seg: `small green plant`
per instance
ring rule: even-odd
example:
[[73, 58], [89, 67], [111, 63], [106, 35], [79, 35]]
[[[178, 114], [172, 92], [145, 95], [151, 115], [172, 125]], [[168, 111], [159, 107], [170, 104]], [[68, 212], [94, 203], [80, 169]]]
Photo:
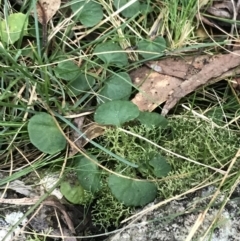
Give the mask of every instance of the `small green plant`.
[[97, 45], [93, 53], [98, 56], [98, 58], [102, 61], [108, 66], [116, 66], [121, 68], [122, 67], [126, 66], [128, 63], [128, 57], [126, 53], [122, 51], [122, 49], [119, 45], [119, 44], [112, 41], [107, 41], [107, 42]]
[[[91, 162], [88, 158], [79, 156], [81, 157], [75, 157], [75, 161], [77, 164], [77, 175], [80, 183], [84, 189], [93, 193], [97, 191], [101, 188], [100, 179], [100, 172], [98, 167], [95, 163]], [[90, 156], [90, 158], [97, 162], [97, 160], [94, 156]]]
[[95, 1], [91, 0], [89, 1], [81, 1], [71, 4], [71, 8], [74, 14], [75, 12], [76, 14], [75, 19], [76, 21], [80, 21], [85, 27], [90, 27], [94, 26], [100, 22], [103, 17], [103, 11], [101, 5]]
[[105, 103], [99, 106], [96, 111], [94, 117], [95, 121], [100, 124], [107, 125], [111, 125], [120, 126], [126, 122], [136, 119], [139, 116], [140, 112], [137, 106], [132, 103], [128, 101], [124, 101], [116, 100], [117, 101], [113, 101]]
[[115, 175], [114, 174], [109, 176], [108, 181], [108, 185], [112, 193], [117, 199], [119, 202], [123, 203], [127, 206], [143, 206], [154, 200], [156, 196], [157, 192], [157, 190], [155, 184], [147, 181], [138, 181], [130, 179], [123, 178]]
[[74, 204], [82, 204], [84, 201], [84, 191], [82, 187], [79, 183], [70, 184], [69, 182], [65, 181], [61, 183], [60, 190], [61, 192], [67, 200]]
[[14, 13], [7, 16], [6, 20], [2, 20], [0, 23], [0, 39], [4, 42], [8, 44], [12, 44], [19, 40], [22, 37], [20, 36], [24, 36], [28, 34], [28, 19], [27, 15], [20, 13]]
[[130, 76], [126, 73], [125, 72], [121, 72], [113, 75], [105, 81], [104, 87], [103, 88], [100, 92], [99, 95], [99, 99], [101, 99], [101, 101], [106, 102], [112, 100], [121, 100], [123, 99], [128, 100], [132, 92], [131, 80]]
[[166, 43], [164, 38], [159, 36], [152, 40], [150, 40], [144, 39], [139, 41], [138, 45], [138, 49], [141, 51], [140, 54], [143, 58], [148, 59], [152, 59], [155, 57], [160, 57], [164, 55], [164, 51], [166, 48]]
[[[139, 168], [136, 170], [132, 169], [125, 173], [131, 178], [124, 178], [115, 174], [113, 174], [103, 180], [103, 181], [107, 182], [112, 194], [116, 197], [117, 200], [123, 203], [127, 206], [142, 206], [154, 200], [156, 196], [157, 191], [155, 183], [144, 180], [134, 180], [140, 174], [144, 176], [144, 170], [141, 170], [142, 164], [137, 160]], [[107, 102], [99, 106], [95, 113], [94, 118], [98, 123], [119, 126], [123, 125], [125, 123], [135, 119], [139, 116], [140, 112], [136, 106], [130, 102], [126, 101], [110, 101], [112, 102]], [[81, 157], [75, 158], [75, 163], [77, 163], [77, 175], [82, 186], [87, 190], [93, 192], [99, 191], [101, 187], [100, 184], [100, 173], [97, 164], [99, 162], [95, 156], [90, 156], [89, 158]], [[151, 165], [152, 173], [156, 177], [167, 175], [171, 169], [162, 156], [158, 155], [152, 155], [145, 161], [150, 163], [150, 165], [145, 167], [147, 171]], [[127, 168], [121, 163], [116, 163], [112, 166], [107, 166], [117, 172], [123, 171], [121, 169]], [[151, 113], [144, 113], [144, 121], [147, 121], [148, 114], [149, 114], [149, 120], [153, 114]], [[163, 122], [158, 122], [159, 127], [163, 123], [167, 125]], [[132, 157], [130, 156], [126, 158], [132, 161]], [[92, 158], [95, 162], [90, 162]], [[161, 119], [160, 115], [157, 116]], [[115, 153], [120, 154], [115, 151]], [[122, 157], [126, 157], [121, 155]]]
[[64, 136], [63, 135], [60, 131], [53, 119], [49, 114], [45, 113], [38, 113], [31, 118], [28, 125], [28, 131], [30, 139], [33, 145], [34, 145], [41, 151], [45, 153], [52, 154], [54, 154], [64, 149], [66, 145], [66, 141]]
[[[106, 133], [108, 139], [107, 143], [103, 142], [101, 144], [111, 150], [118, 155], [132, 162], [137, 164], [137, 168], [131, 167], [122, 162], [115, 160], [104, 152], [100, 152], [96, 149], [92, 151], [92, 155], [88, 158], [80, 156], [73, 159], [76, 165], [78, 179], [81, 185], [84, 189], [92, 192], [97, 198], [98, 207], [94, 212], [96, 217], [100, 216], [102, 217], [98, 222], [96, 219], [96, 224], [107, 228], [110, 222], [118, 224], [121, 215], [127, 207], [143, 206], [155, 199], [157, 194], [157, 187], [155, 182], [147, 180], [149, 178], [159, 178], [167, 176], [172, 169], [164, 157], [151, 148], [146, 150], [146, 152], [141, 152], [146, 148], [139, 144], [135, 143], [135, 138], [131, 136], [125, 135], [127, 141], [123, 146], [124, 141], [120, 139], [124, 136], [124, 134], [119, 132], [120, 137], [113, 143]], [[135, 108], [133, 104], [127, 101], [111, 101], [100, 105], [96, 112], [94, 117], [96, 121], [104, 124], [120, 126], [127, 122], [131, 121], [135, 125], [141, 121], [142, 123], [146, 122], [149, 126], [138, 126], [147, 132], [151, 132], [156, 129], [163, 131], [167, 126], [167, 120], [163, 117], [156, 113], [140, 112], [137, 108], [135, 113]], [[114, 207], [118, 201], [122, 208], [118, 205], [116, 212], [113, 216], [110, 207], [106, 206], [108, 202], [104, 205], [104, 199], [111, 197]], [[108, 169], [113, 170], [116, 174], [111, 174], [98, 168], [98, 163], [107, 167]], [[112, 133], [113, 136], [118, 136], [118, 128], [110, 127], [107, 133]], [[105, 208], [105, 215], [103, 219], [102, 215], [103, 209], [98, 209]], [[128, 106], [134, 107], [132, 111], [128, 111]], [[142, 113], [142, 117], [138, 120], [140, 113]], [[111, 114], [111, 118], [109, 118], [108, 114]], [[135, 157], [131, 156], [135, 152]], [[140, 152], [135, 150], [139, 148]], [[94, 156], [95, 152], [99, 154]]]

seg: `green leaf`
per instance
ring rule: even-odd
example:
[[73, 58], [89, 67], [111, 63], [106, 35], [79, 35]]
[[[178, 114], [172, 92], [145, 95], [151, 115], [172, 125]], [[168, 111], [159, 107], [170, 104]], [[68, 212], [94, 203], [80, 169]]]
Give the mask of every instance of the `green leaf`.
[[103, 17], [103, 13], [101, 5], [95, 1], [89, 0], [91, 1], [85, 0], [74, 3], [74, 4], [71, 5], [71, 8], [74, 13], [78, 12], [76, 16], [76, 19], [80, 21], [85, 27], [92, 27], [99, 23]]
[[103, 98], [105, 102], [109, 100], [113, 100], [128, 99], [131, 94], [132, 88], [131, 84], [131, 80], [130, 76], [126, 73], [125, 72], [121, 72], [112, 76], [107, 80], [106, 81], [104, 86], [100, 93], [99, 94], [101, 95], [101, 99], [103, 95], [106, 98]]
[[[101, 186], [100, 183], [100, 172], [98, 166], [89, 159], [85, 157], [81, 156], [82, 157], [77, 157], [76, 156], [75, 161], [77, 164], [77, 176], [80, 183], [82, 187], [86, 190], [93, 192], [93, 193], [99, 190]], [[95, 156], [90, 155], [90, 158], [96, 161], [98, 160], [94, 157]]]
[[113, 42], [109, 41], [98, 45], [97, 45], [94, 51], [94, 55], [95, 54], [106, 64], [111, 65], [115, 65], [118, 67], [123, 67], [127, 65], [128, 63], [128, 58], [126, 53], [124, 52], [115, 52], [118, 51], [122, 51], [122, 50], [119, 45]]
[[171, 171], [171, 167], [169, 163], [168, 163], [164, 157], [159, 154], [155, 154], [155, 155], [149, 162], [150, 165], [154, 168], [153, 172], [156, 177], [158, 178], [162, 177], [167, 176], [170, 171]]
[[68, 84], [68, 89], [70, 90], [71, 94], [78, 95], [84, 92], [84, 91], [88, 91], [95, 83], [95, 79], [92, 76], [84, 74], [81, 73], [79, 76]]
[[[140, 11], [140, 5], [139, 1], [136, 1], [120, 13], [125, 17], [128, 18], [130, 18], [132, 17]], [[114, 3], [114, 6], [117, 10], [129, 2], [129, 0], [114, 0], [113, 5]]]
[[80, 184], [70, 185], [70, 183], [66, 181], [61, 183], [60, 190], [61, 192], [68, 201], [74, 204], [79, 204], [83, 203], [84, 199], [84, 190]]
[[105, 125], [113, 125], [120, 126], [126, 122], [133, 120], [138, 117], [139, 113], [140, 113], [138, 108], [136, 105], [129, 101], [116, 100], [114, 101], [108, 102], [103, 104], [98, 107], [95, 113], [94, 118], [97, 123]]
[[64, 136], [62, 134], [51, 115], [50, 115], [46, 113], [39, 113], [34, 116], [29, 120], [28, 127], [28, 131], [31, 143], [41, 151], [45, 153], [52, 154], [54, 154], [64, 149], [66, 145], [66, 141]]
[[28, 18], [27, 15], [20, 13], [13, 13], [15, 14], [10, 14], [7, 18], [7, 20], [2, 20], [0, 23], [0, 36], [3, 42], [12, 44], [16, 42], [22, 36], [20, 35], [24, 36], [27, 35]]
[[70, 61], [66, 61], [58, 63], [57, 67], [55, 67], [54, 72], [55, 70], [56, 77], [64, 80], [69, 81], [76, 79], [81, 72], [80, 68], [72, 61], [68, 60]]
[[141, 124], [145, 125], [150, 128], [154, 126], [157, 127], [165, 128], [167, 126], [168, 122], [166, 118], [161, 115], [157, 113], [151, 112], [140, 112], [140, 114], [137, 119], [139, 120]]
[[152, 6], [149, 4], [145, 3], [141, 3], [140, 6], [140, 12], [143, 14], [147, 14], [152, 12], [153, 10]]
[[157, 193], [157, 189], [154, 183], [149, 182], [145, 181], [139, 181], [128, 179], [123, 178], [115, 175], [111, 175], [108, 180], [108, 185], [112, 193], [117, 199], [118, 201], [122, 202], [127, 206], [142, 206], [147, 204], [155, 199]]
[[[144, 39], [139, 42], [138, 46], [138, 50], [142, 51], [146, 51], [139, 54], [144, 57], [146, 59], [156, 57], [154, 56], [158, 57], [162, 56], [164, 54], [163, 52], [166, 48], [166, 42], [164, 38], [159, 36], [152, 40], [148, 40]], [[146, 52], [154, 52], [152, 53], [144, 53]]]

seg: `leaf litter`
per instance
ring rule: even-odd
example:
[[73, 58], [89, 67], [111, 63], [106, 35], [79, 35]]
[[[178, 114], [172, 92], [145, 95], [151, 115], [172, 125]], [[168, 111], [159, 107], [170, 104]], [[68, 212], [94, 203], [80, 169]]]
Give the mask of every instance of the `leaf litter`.
[[[36, 5], [36, 9], [38, 20], [42, 25], [42, 30], [43, 46], [46, 46], [47, 42], [47, 25], [48, 23], [53, 17], [57, 12], [59, 9], [61, 4], [61, 0], [47, 0], [49, 1], [43, 0], [38, 0]], [[34, 12], [32, 12], [33, 17], [34, 16]]]
[[[42, 232], [61, 237], [65, 235], [65, 240], [70, 241], [76, 240], [75, 236], [77, 230], [79, 234], [80, 233], [87, 228], [91, 226], [89, 214], [86, 214], [83, 207], [79, 205], [76, 208], [71, 204], [64, 202], [57, 197], [53, 191], [46, 199], [42, 201], [38, 209], [34, 214], [30, 215], [25, 218], [32, 229], [38, 232]], [[14, 181], [9, 184], [10, 188], [18, 193], [7, 192], [6, 196], [0, 198], [0, 202], [6, 212], [1, 213], [7, 217], [8, 214], [14, 215], [16, 211], [20, 213], [21, 217], [26, 213], [26, 206], [30, 206], [35, 205], [46, 191], [38, 188], [33, 189], [36, 193], [27, 194], [21, 190], [15, 188], [13, 184], [19, 184]], [[0, 232], [0, 239], [6, 235], [8, 235], [8, 226], [5, 227], [7, 232], [3, 233]], [[19, 240], [26, 240], [26, 236], [24, 239], [20, 239], [16, 231], [13, 236]], [[52, 181], [50, 185], [55, 181], [52, 179], [48, 181]], [[15, 223], [18, 219], [14, 217]], [[29, 177], [24, 181], [29, 181]], [[23, 181], [21, 185], [25, 187]], [[27, 196], [31, 197], [22, 197], [22, 195]], [[4, 221], [3, 217], [0, 222]], [[79, 218], [82, 222], [80, 225]], [[60, 217], [57, 220], [56, 216]], [[58, 226], [54, 225], [58, 223]], [[6, 222], [9, 224], [11, 222]], [[17, 204], [17, 208], [15, 207]]]
[[135, 86], [139, 89], [139, 93], [131, 101], [138, 106], [140, 110], [153, 111], [156, 107], [165, 102], [165, 104], [162, 110], [162, 115], [167, 115], [169, 111], [177, 104], [179, 100], [200, 87], [205, 85], [214, 83], [236, 74], [240, 72], [239, 68], [240, 60], [240, 51], [236, 51], [226, 54], [220, 54], [212, 56], [207, 55], [182, 57], [172, 57], [157, 61], [153, 61], [147, 62], [145, 66], [131, 72], [130, 75]]
[[43, 0], [38, 0], [36, 7], [37, 10], [38, 20], [41, 24], [47, 24], [53, 17], [57, 12], [59, 9], [61, 4], [61, 0], [47, 0], [49, 1]]
[[[81, 149], [90, 141], [104, 134], [105, 130], [105, 127], [100, 125], [96, 123], [91, 123], [87, 125], [84, 125], [85, 117], [86, 116], [82, 116], [74, 118], [73, 122], [78, 129], [83, 133], [83, 135], [79, 135], [79, 133], [75, 130], [73, 130], [70, 137], [71, 141], [73, 141], [79, 149]], [[71, 146], [69, 156], [74, 156], [78, 151], [77, 149]]]

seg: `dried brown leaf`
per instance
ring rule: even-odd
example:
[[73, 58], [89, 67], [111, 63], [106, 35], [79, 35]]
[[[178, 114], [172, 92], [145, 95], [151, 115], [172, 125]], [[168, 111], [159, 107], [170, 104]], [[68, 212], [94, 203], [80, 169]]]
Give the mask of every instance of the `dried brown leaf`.
[[[81, 138], [81, 137], [77, 131], [73, 130], [71, 137], [70, 135], [70, 140], [75, 143], [76, 146], [81, 149], [82, 147], [83, 138]], [[82, 117], [78, 117], [74, 118], [73, 122], [76, 127], [82, 132], [83, 132], [83, 128], [85, 117], [86, 116], [80, 116]], [[78, 150], [71, 146], [71, 147], [70, 151], [69, 156], [71, 156], [75, 155], [78, 151]]]
[[137, 105], [140, 110], [145, 111], [152, 111], [159, 105], [166, 101], [168, 94], [175, 86], [179, 86], [182, 82], [182, 80], [181, 79], [166, 75], [160, 74], [156, 72], [154, 72], [148, 68], [146, 67], [142, 67], [130, 73], [133, 83], [134, 84], [141, 87], [139, 87], [140, 91], [132, 100], [133, 103]]
[[161, 114], [166, 115], [170, 109], [174, 107], [177, 102], [183, 97], [195, 90], [200, 86], [213, 83], [234, 75], [240, 72], [240, 68], [238, 66], [240, 63], [240, 56], [239, 58], [240, 51], [236, 51], [230, 54], [209, 56], [208, 55], [181, 57], [172, 57], [156, 61], [151, 61], [145, 64], [156, 72], [154, 72], [146, 67], [142, 67], [130, 73], [133, 82], [137, 88], [138, 86], [140, 91], [131, 102], [135, 103], [138, 106], [140, 110], [147, 111], [152, 111], [159, 105], [166, 101], [166, 103]]
[[173, 108], [180, 99], [195, 90], [199, 87], [208, 83], [209, 82], [213, 82], [214, 79], [218, 81], [224, 77], [229, 70], [233, 69], [239, 66], [240, 64], [240, 51], [236, 51], [231, 53], [223, 55], [219, 55], [214, 58], [213, 61], [210, 62], [205, 65], [204, 66], [200, 72], [195, 75], [194, 75], [187, 80], [181, 83], [181, 85], [174, 88], [173, 89], [167, 99], [162, 111], [162, 115], [166, 115], [169, 111], [169, 110]]
[[88, 140], [92, 140], [104, 134], [106, 127], [100, 125], [96, 123], [91, 123], [91, 124], [87, 126], [84, 130], [84, 133], [87, 138], [82, 141], [82, 147], [83, 147], [90, 141]]
[[41, 24], [47, 24], [52, 18], [56, 13], [60, 7], [61, 3], [61, 0], [38, 0], [36, 7], [37, 10], [38, 20]]
[[[99, 136], [103, 135], [104, 131], [105, 131], [105, 127], [102, 126], [97, 124], [98, 123], [92, 123], [86, 126], [84, 126], [84, 122], [85, 118], [83, 115], [82, 117], [78, 117], [74, 119], [74, 123], [77, 128], [83, 133], [86, 138], [85, 139], [82, 135], [81, 137], [78, 132], [74, 130], [70, 138], [76, 145], [77, 147], [81, 149], [91, 140], [98, 137]], [[74, 148], [72, 148], [70, 152], [69, 156], [73, 156], [74, 155], [79, 151]]]

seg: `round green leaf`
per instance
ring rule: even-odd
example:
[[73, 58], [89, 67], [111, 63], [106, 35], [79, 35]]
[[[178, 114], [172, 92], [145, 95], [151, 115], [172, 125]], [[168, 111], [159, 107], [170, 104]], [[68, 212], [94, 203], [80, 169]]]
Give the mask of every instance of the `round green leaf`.
[[128, 179], [123, 178], [115, 175], [111, 175], [108, 180], [108, 185], [112, 193], [117, 199], [119, 201], [123, 203], [127, 206], [142, 206], [147, 204], [155, 199], [157, 193], [157, 189], [154, 183], [149, 182], [145, 181], [139, 181]]
[[52, 154], [54, 154], [64, 149], [66, 145], [66, 141], [64, 137], [54, 121], [54, 119], [49, 114], [45, 113], [39, 113], [34, 116], [29, 120], [28, 127], [28, 131], [31, 143], [41, 151], [45, 153]]
[[74, 13], [77, 12], [76, 19], [77, 19], [86, 27], [92, 27], [99, 23], [103, 17], [103, 13], [101, 5], [95, 1], [89, 0], [91, 1], [85, 0], [74, 3], [74, 4], [71, 5], [71, 8]]
[[161, 115], [157, 113], [151, 112], [140, 112], [140, 114], [137, 119], [139, 120], [141, 124], [145, 125], [150, 128], [154, 126], [157, 127], [165, 128], [167, 126], [168, 122], [166, 118]]
[[85, 91], [87, 91], [95, 84], [95, 80], [92, 76], [84, 74], [80, 74], [79, 76], [68, 84], [68, 87], [71, 93], [71, 94], [78, 95], [84, 92]]
[[[148, 40], [144, 39], [139, 42], [138, 46], [138, 50], [143, 51], [145, 52], [140, 52], [140, 55], [144, 57], [145, 59], [152, 58], [156, 56], [159, 57], [163, 55], [164, 54], [163, 52], [166, 48], [166, 42], [164, 38], [159, 36], [152, 40]], [[153, 52], [151, 53], [145, 53], [147, 52]]]
[[154, 168], [153, 172], [156, 177], [158, 178], [162, 177], [167, 176], [170, 171], [171, 171], [171, 167], [169, 163], [168, 163], [164, 157], [159, 154], [155, 154], [155, 155], [149, 162], [150, 165]]
[[100, 124], [107, 125], [113, 125], [120, 126], [126, 122], [130, 121], [138, 117], [139, 113], [139, 109], [136, 105], [129, 101], [115, 100], [116, 101], [107, 102], [99, 106], [96, 111], [94, 117], [95, 121]]
[[[135, 2], [127, 8], [120, 13], [125, 17], [128, 18], [132, 17], [139, 12], [140, 8], [140, 4], [139, 1], [137, 1]], [[117, 10], [129, 2], [129, 0], [114, 0], [114, 3], [113, 1], [114, 6]]]
[[107, 41], [109, 42], [107, 42], [97, 45], [94, 51], [94, 55], [95, 54], [105, 63], [109, 65], [115, 65], [118, 67], [123, 67], [127, 65], [128, 63], [128, 58], [126, 53], [124, 52], [116, 52], [118, 51], [122, 51], [122, 50], [119, 45], [113, 42]]
[[113, 100], [128, 99], [131, 94], [132, 88], [131, 84], [131, 80], [130, 76], [126, 73], [125, 72], [121, 72], [112, 76], [107, 80], [106, 81], [104, 86], [100, 93], [101, 97], [101, 98], [105, 96], [104, 101]]
[[1, 21], [0, 26], [1, 30], [0, 31], [0, 36], [3, 42], [12, 44], [18, 40], [21, 36], [27, 35], [27, 31], [28, 19], [27, 15], [20, 13], [13, 13], [15, 14], [11, 14], [8, 16], [6, 22], [5, 20]]
[[[82, 157], [77, 157], [76, 156], [75, 161], [77, 164], [77, 176], [80, 183], [82, 187], [86, 190], [93, 192], [95, 192], [99, 190], [101, 186], [100, 183], [100, 172], [98, 166], [90, 160], [88, 158], [81, 156]], [[90, 157], [96, 161], [98, 160], [93, 156], [91, 155]]]
[[80, 68], [72, 61], [68, 60], [70, 61], [66, 61], [58, 63], [57, 67], [55, 67], [54, 72], [55, 70], [56, 77], [67, 81], [73, 80], [77, 78], [77, 77], [81, 72]]
[[84, 199], [84, 190], [81, 185], [77, 184], [73, 185], [70, 185], [70, 183], [65, 181], [61, 183], [60, 190], [61, 192], [68, 201], [74, 204], [79, 204], [83, 203]]
[[145, 3], [141, 3], [140, 6], [140, 12], [143, 14], [147, 14], [152, 12], [153, 10], [152, 6], [149, 4]]

